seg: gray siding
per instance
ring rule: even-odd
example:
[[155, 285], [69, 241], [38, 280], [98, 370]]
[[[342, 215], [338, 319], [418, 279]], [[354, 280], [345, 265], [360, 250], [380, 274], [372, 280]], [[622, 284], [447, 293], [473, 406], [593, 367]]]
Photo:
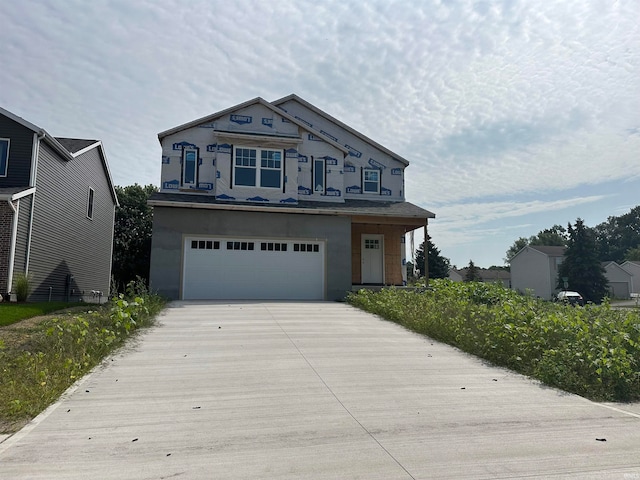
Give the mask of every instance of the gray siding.
[[15, 255], [14, 260], [14, 279], [16, 274], [26, 272], [27, 247], [29, 230], [29, 221], [31, 214], [31, 208], [33, 196], [31, 195], [19, 199], [19, 205], [17, 231]]
[[335, 216], [247, 212], [183, 208], [154, 207], [153, 233], [151, 257], [150, 285], [153, 290], [172, 299], [178, 299], [180, 294], [183, 235], [217, 235], [267, 237], [316, 238], [326, 240], [327, 284], [327, 300], [341, 300], [351, 288], [351, 222], [349, 218]]
[[33, 131], [0, 114], [0, 138], [9, 138], [10, 142], [8, 168], [7, 177], [0, 177], [0, 188], [5, 187], [14, 187], [29, 186], [33, 141]]
[[[95, 148], [71, 161], [62, 160], [49, 146], [42, 142], [40, 148], [29, 268], [35, 287], [30, 300], [46, 300], [51, 288], [52, 298], [64, 300], [66, 275], [74, 276], [69, 289], [73, 290], [72, 300], [83, 298], [90, 300], [92, 290], [102, 291], [105, 295], [109, 292], [114, 214], [115, 206], [101, 160], [99, 150]], [[87, 218], [88, 187], [95, 189], [94, 199], [93, 220]]]

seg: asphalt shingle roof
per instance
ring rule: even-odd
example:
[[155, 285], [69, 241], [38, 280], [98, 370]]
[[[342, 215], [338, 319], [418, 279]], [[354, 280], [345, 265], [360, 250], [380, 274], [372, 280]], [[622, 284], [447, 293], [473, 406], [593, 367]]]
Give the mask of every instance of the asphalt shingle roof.
[[300, 201], [296, 204], [290, 204], [235, 202], [221, 201], [212, 196], [205, 195], [183, 194], [158, 192], [151, 195], [150, 201], [189, 203], [216, 205], [250, 206], [275, 208], [298, 209], [303, 213], [330, 213], [354, 215], [381, 216], [419, 218], [435, 218], [435, 215], [431, 212], [408, 202], [377, 201], [367, 200], [346, 200], [342, 203], [311, 201]]
[[72, 154], [77, 152], [85, 148], [98, 142], [97, 140], [77, 139], [69, 138], [65, 138], [55, 137], [56, 140], [66, 149]]

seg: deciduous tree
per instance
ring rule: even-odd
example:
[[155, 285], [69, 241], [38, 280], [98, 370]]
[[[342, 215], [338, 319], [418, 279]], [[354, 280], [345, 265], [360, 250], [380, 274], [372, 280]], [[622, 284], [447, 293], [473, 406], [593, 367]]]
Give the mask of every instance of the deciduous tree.
[[156, 192], [158, 188], [153, 185], [141, 186], [137, 184], [124, 187], [115, 186], [120, 206], [116, 208], [113, 255], [112, 275], [117, 288], [121, 289], [130, 281], [139, 277], [148, 282], [149, 274], [152, 228], [152, 209], [148, 206], [147, 201], [152, 193]]

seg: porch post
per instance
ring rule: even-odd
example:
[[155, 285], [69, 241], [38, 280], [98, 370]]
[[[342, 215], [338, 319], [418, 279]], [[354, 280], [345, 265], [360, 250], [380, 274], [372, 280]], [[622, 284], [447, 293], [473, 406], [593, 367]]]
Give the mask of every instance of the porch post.
[[424, 258], [425, 286], [428, 286], [429, 282], [428, 258], [428, 249], [427, 240], [428, 236], [427, 231], [428, 219], [425, 219], [424, 232], [424, 249], [423, 247], [424, 254]]

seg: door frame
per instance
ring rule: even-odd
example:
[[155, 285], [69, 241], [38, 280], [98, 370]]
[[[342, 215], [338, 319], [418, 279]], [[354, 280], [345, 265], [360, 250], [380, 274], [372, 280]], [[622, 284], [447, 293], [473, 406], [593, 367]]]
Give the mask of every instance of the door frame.
[[[374, 285], [378, 284], [385, 285], [385, 256], [384, 251], [385, 247], [384, 242], [384, 235], [380, 234], [362, 233], [361, 236], [361, 278], [360, 280], [362, 284], [370, 284]], [[376, 239], [380, 241], [381, 248], [380, 249], [380, 254], [381, 278], [380, 282], [370, 281], [365, 281], [364, 271], [365, 257], [364, 253], [365, 251], [365, 239]]]

